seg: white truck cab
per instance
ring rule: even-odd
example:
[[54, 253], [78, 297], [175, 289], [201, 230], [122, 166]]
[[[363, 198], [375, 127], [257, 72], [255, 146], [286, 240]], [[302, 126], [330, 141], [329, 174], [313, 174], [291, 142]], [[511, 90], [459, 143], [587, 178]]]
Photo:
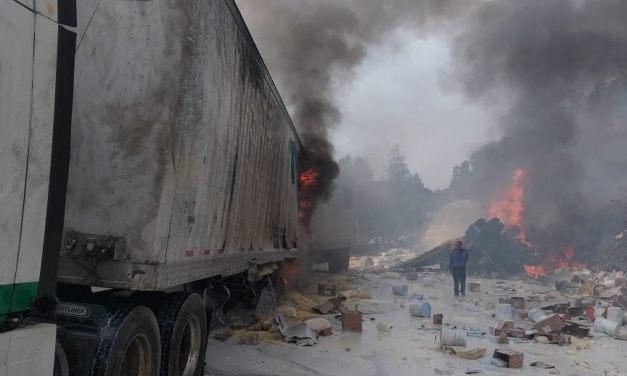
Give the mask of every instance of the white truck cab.
[[[59, 235], [50, 237], [56, 222], [64, 220], [53, 213], [53, 200], [65, 199], [56, 195], [50, 183], [56, 179], [66, 180], [63, 169], [51, 173], [63, 152], [59, 153], [64, 132], [63, 128], [69, 129], [68, 107], [59, 102], [70, 96], [69, 106], [71, 102], [72, 81], [65, 83], [66, 93], [60, 93], [64, 86], [59, 80], [63, 78], [59, 71], [70, 69], [70, 80], [73, 62], [74, 34], [72, 21], [68, 22], [63, 9], [59, 9], [56, 0], [4, 0], [0, 4], [0, 376], [52, 375], [54, 361], [56, 326], [49, 324], [27, 323], [21, 319], [32, 309], [32, 304], [46, 289], [54, 289], [54, 277], [48, 277], [53, 286], [42, 286], [40, 275], [42, 262], [46, 262], [45, 247], [58, 247], [52, 243]], [[65, 63], [60, 57], [67, 54]]]

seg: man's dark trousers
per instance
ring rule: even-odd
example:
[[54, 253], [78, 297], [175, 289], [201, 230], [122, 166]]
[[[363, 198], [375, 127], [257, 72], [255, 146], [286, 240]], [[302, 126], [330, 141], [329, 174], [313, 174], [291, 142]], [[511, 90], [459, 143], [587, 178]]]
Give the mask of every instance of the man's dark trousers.
[[460, 290], [462, 295], [465, 295], [466, 279], [466, 267], [453, 267], [452, 271], [454, 282], [454, 292], [455, 296], [459, 296]]

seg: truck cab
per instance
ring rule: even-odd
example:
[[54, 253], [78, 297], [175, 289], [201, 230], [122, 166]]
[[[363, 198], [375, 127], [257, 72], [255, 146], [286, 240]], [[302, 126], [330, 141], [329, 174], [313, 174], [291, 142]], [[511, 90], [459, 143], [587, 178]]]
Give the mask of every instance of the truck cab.
[[59, 195], [58, 189], [64, 190], [63, 182], [68, 172], [62, 167], [68, 151], [64, 149], [64, 140], [68, 137], [71, 108], [73, 56], [75, 39], [73, 7], [59, 7], [56, 1], [9, 0], [0, 2], [0, 258], [0, 351], [4, 360], [0, 365], [0, 375], [48, 375], [54, 362], [56, 342], [56, 327], [50, 324], [32, 323], [24, 319], [31, 310], [38, 297], [54, 291], [56, 272], [50, 269], [47, 276], [41, 274], [41, 265], [52, 261], [48, 256], [53, 255], [60, 245], [63, 209], [64, 195]]

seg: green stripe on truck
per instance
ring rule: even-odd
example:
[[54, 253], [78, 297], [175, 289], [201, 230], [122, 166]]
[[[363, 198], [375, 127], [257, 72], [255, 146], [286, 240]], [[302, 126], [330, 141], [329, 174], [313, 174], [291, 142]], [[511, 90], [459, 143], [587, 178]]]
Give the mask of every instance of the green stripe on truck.
[[32, 303], [38, 291], [38, 282], [28, 282], [26, 283], [21, 283], [5, 285], [0, 285], [0, 325], [4, 322], [8, 314], [19, 312], [27, 311], [31, 309]]

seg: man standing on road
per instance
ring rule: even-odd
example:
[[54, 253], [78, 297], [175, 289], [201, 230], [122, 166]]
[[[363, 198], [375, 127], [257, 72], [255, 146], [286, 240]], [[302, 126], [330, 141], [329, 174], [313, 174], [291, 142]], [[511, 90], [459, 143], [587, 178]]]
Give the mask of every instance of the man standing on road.
[[458, 297], [460, 292], [460, 286], [461, 288], [461, 295], [465, 297], [466, 275], [466, 266], [469, 255], [466, 249], [464, 249], [461, 241], [456, 241], [455, 246], [450, 255], [449, 264], [449, 271], [452, 275], [454, 280], [454, 291], [455, 297]]

